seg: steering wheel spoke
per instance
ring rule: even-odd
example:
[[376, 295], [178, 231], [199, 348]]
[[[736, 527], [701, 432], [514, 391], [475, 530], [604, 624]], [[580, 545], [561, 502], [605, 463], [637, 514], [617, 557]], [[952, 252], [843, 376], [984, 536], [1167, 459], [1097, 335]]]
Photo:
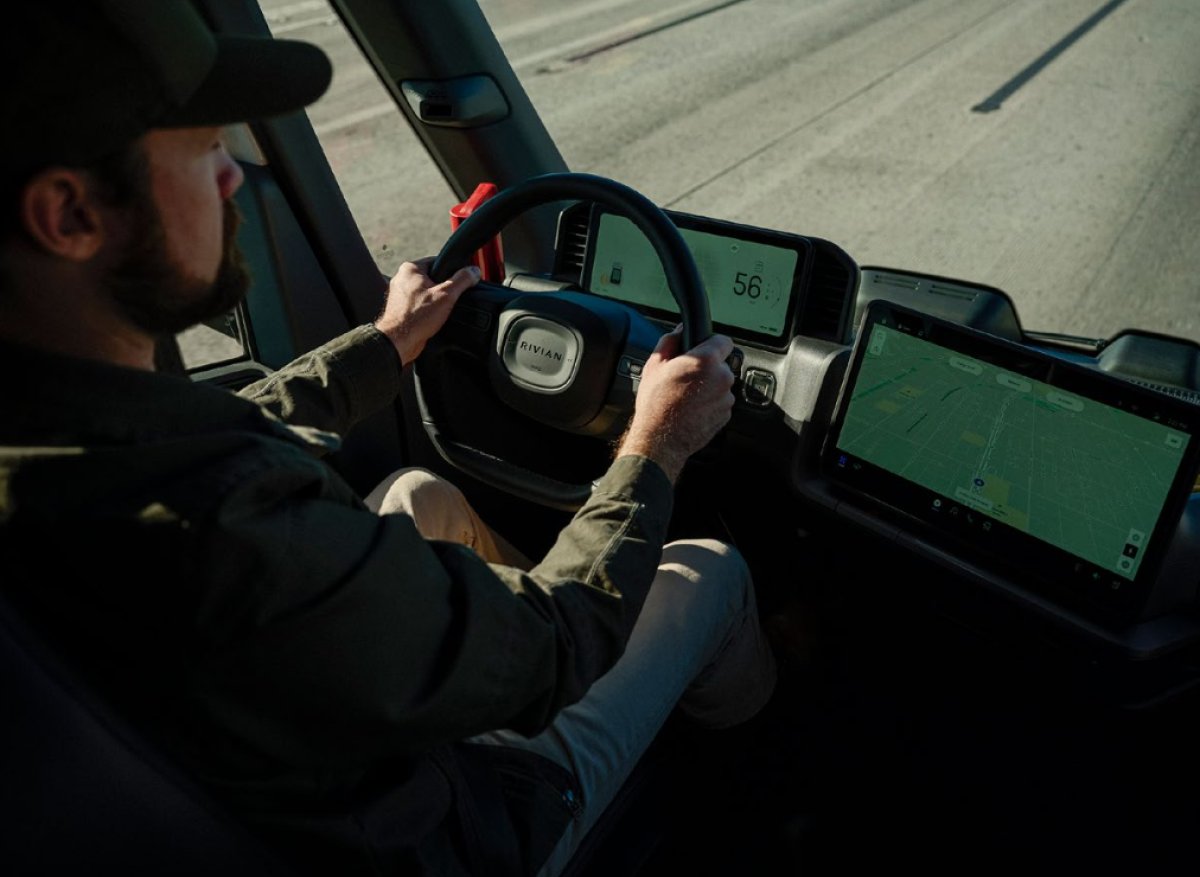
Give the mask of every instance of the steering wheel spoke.
[[499, 317], [505, 307], [520, 294], [501, 285], [488, 282], [480, 282], [462, 295], [442, 330], [430, 340], [428, 345], [431, 350], [455, 349], [481, 359], [487, 356], [493, 346]]

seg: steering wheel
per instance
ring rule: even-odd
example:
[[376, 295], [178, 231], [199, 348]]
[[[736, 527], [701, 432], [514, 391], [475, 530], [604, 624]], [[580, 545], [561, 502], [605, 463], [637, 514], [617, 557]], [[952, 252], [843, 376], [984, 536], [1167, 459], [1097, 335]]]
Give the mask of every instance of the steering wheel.
[[[574, 511], [586, 501], [593, 485], [571, 483], [547, 476], [480, 449], [467, 439], [449, 436], [440, 425], [437, 405], [422, 383], [422, 373], [450, 349], [484, 360], [492, 392], [511, 408], [533, 421], [568, 432], [602, 438], [618, 437], [631, 415], [641, 369], [661, 336], [661, 329], [624, 304], [582, 292], [525, 292], [482, 281], [461, 297], [444, 329], [432, 339], [413, 369], [422, 425], [438, 452], [450, 463], [487, 484], [551, 507]], [[645, 196], [613, 180], [588, 174], [559, 173], [533, 177], [495, 195], [464, 221], [445, 243], [429, 273], [439, 283], [470, 262], [472, 255], [518, 215], [534, 207], [566, 200], [589, 200], [631, 220], [645, 235], [661, 261], [667, 284], [681, 311], [683, 349], [688, 350], [712, 334], [707, 297], [692, 255], [673, 222]]]

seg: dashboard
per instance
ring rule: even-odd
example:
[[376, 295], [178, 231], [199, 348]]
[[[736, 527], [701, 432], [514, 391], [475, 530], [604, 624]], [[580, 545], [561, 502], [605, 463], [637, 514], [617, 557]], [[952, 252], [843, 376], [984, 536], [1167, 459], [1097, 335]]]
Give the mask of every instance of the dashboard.
[[[1135, 658], [1152, 658], [1200, 641], [1195, 568], [1200, 568], [1200, 504], [1193, 500], [1200, 454], [1200, 408], [1194, 385], [1200, 348], [1189, 342], [1131, 331], [1103, 342], [1050, 338], [1023, 331], [1013, 301], [1001, 291], [978, 284], [883, 268], [862, 268], [829, 241], [668, 211], [691, 249], [707, 289], [715, 329], [732, 337], [744, 357], [732, 430], [751, 436], [765, 463], [775, 452], [798, 499], [881, 536], [1020, 606]], [[663, 324], [673, 323], [678, 313], [653, 250], [629, 220], [583, 203], [560, 215], [555, 276], [591, 293], [622, 303]]]
[[[812, 247], [804, 237], [677, 214], [673, 217], [694, 257], [708, 294], [714, 329], [742, 340], [775, 349], [786, 345]], [[597, 208], [591, 216], [584, 276], [587, 288], [594, 293], [638, 307], [647, 314], [670, 319], [680, 315], [658, 258], [645, 237], [629, 219]]]

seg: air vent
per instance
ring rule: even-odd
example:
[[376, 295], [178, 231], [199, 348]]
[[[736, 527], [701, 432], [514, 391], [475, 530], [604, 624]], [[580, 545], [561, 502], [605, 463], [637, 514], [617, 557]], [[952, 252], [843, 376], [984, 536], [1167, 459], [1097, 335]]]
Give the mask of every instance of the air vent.
[[808, 281], [808, 289], [798, 321], [798, 333], [805, 336], [842, 343], [847, 342], [851, 309], [858, 280], [858, 267], [843, 250], [828, 241], [810, 237], [814, 250], [813, 263]]
[[570, 281], [583, 286], [583, 271], [588, 239], [590, 215], [590, 203], [580, 202], [562, 211], [559, 218], [555, 251], [554, 275], [557, 279]]
[[1131, 382], [1192, 404], [1200, 405], [1200, 392], [1179, 387], [1151, 382], [1134, 378], [1125, 378]]
[[876, 272], [871, 279], [872, 285], [888, 286], [916, 291], [919, 286], [919, 279], [909, 276], [900, 276]]
[[936, 282], [931, 284], [928, 290], [930, 294], [940, 295], [958, 299], [968, 302], [974, 302], [978, 294], [977, 291], [958, 286], [941, 284]]

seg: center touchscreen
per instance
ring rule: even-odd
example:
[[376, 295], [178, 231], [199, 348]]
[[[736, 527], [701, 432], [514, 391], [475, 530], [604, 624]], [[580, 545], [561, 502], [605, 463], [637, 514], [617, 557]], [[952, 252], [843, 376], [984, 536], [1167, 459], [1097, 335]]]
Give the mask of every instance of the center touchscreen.
[[827, 458], [832, 469], [861, 488], [874, 484], [893, 504], [1030, 566], [1030, 574], [1056, 579], [1073, 574], [1118, 591], [1121, 583], [1139, 580], [1143, 567], [1163, 549], [1176, 522], [1183, 499], [1193, 479], [1195, 415], [1177, 408], [1171, 400], [1062, 362], [921, 317], [881, 318], [878, 310], [865, 322], [850, 380], [845, 389]]
[[[802, 263], [802, 241], [776, 235], [778, 241], [761, 231], [755, 235], [748, 228], [729, 225], [729, 234], [686, 227], [688, 218], [676, 215], [675, 220], [694, 257], [709, 298], [712, 320], [718, 329], [739, 336], [778, 342], [786, 335], [793, 296]], [[600, 211], [592, 234], [587, 273], [588, 288], [597, 294], [669, 315], [678, 315], [678, 306], [670, 292], [658, 256], [640, 230], [627, 218]]]

